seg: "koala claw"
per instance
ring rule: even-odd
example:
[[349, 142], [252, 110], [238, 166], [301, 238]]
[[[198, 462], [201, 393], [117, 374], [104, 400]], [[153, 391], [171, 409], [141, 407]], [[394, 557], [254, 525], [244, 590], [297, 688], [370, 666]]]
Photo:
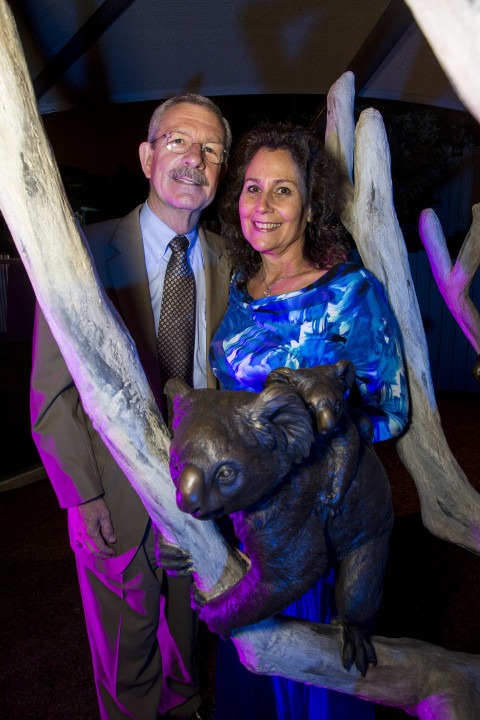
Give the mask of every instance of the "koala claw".
[[[211, 633], [217, 633], [224, 641], [230, 638], [232, 634], [232, 629], [228, 627], [228, 623], [223, 623], [220, 615], [213, 610], [204, 597], [201, 601], [203, 605], [199, 604], [196, 608], [192, 601], [192, 608], [198, 610], [200, 619], [206, 624]], [[202, 592], [196, 588], [196, 593]], [[191, 592], [193, 598], [193, 591], [192, 593]]]
[[193, 561], [189, 553], [179, 546], [166, 540], [161, 533], [159, 529], [154, 526], [155, 536], [155, 554], [158, 565], [164, 569], [168, 574], [174, 577], [186, 577], [192, 574], [193, 570]]
[[222, 639], [226, 640], [230, 638], [232, 633], [230, 629], [220, 622], [220, 617], [209, 605], [209, 601], [213, 598], [209, 594], [199, 589], [195, 583], [192, 583], [190, 594], [191, 598], [191, 607], [199, 613], [199, 617], [207, 626], [211, 632], [219, 635]]
[[192, 609], [200, 612], [205, 605], [208, 601], [208, 595], [203, 591], [193, 582], [190, 590], [191, 604]]
[[374, 431], [372, 423], [366, 414], [359, 410], [349, 407], [349, 414], [359, 433], [367, 442], [372, 442], [373, 440]]
[[374, 647], [368, 635], [366, 627], [353, 625], [348, 623], [342, 623], [343, 627], [343, 666], [348, 672], [354, 663], [356, 667], [364, 678], [368, 669], [369, 664], [377, 665], [377, 659]]

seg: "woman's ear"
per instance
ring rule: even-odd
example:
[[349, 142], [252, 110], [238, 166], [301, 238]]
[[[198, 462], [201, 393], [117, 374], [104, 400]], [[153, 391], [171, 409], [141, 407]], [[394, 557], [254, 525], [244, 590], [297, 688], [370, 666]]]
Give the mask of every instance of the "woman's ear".
[[311, 222], [312, 218], [312, 212], [310, 206], [308, 209], [307, 217], [307, 221], [308, 223]]

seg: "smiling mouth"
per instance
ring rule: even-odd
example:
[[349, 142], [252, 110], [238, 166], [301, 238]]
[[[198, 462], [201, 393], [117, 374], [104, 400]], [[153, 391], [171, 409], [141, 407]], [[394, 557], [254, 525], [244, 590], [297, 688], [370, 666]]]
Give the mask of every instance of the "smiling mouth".
[[256, 229], [261, 230], [272, 230], [277, 228], [280, 227], [281, 223], [264, 223], [252, 221], [254, 222], [252, 223]]
[[168, 172], [168, 176], [175, 181], [187, 185], [204, 187], [208, 187], [209, 184], [207, 179], [203, 173], [196, 169], [186, 166], [182, 168], [174, 168]]
[[200, 186], [200, 183], [194, 181], [188, 178], [182, 177], [175, 177], [174, 180], [185, 184], [190, 185]]

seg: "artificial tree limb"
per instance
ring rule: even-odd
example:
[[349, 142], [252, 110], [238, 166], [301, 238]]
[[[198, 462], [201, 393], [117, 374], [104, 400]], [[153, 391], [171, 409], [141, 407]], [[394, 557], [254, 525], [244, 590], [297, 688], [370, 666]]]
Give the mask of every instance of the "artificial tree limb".
[[[134, 345], [103, 292], [66, 199], [57, 170], [35, 106], [33, 93], [12, 18], [4, 1], [0, 0], [0, 181], [0, 204], [48, 322], [66, 359], [85, 406], [100, 434], [139, 494], [155, 522], [161, 526], [168, 538], [184, 546], [193, 555], [197, 581], [205, 590], [214, 586], [220, 592], [234, 581], [243, 566], [228, 555], [220, 536], [209, 523], [200, 523], [177, 511], [167, 463], [168, 437], [142, 369]], [[445, 703], [449, 720], [473, 720], [479, 715], [478, 686], [480, 681], [479, 658], [437, 649], [420, 642], [376, 639], [379, 664], [363, 678], [353, 669], [348, 673], [341, 667], [339, 627], [318, 625], [287, 618], [275, 619], [236, 632], [234, 640], [244, 662], [254, 671], [286, 676], [405, 708], [411, 715], [427, 720], [446, 718]]]
[[[408, 429], [396, 443], [399, 456], [415, 482], [419, 494], [423, 523], [436, 536], [480, 554], [480, 496], [473, 488], [450, 451], [442, 429], [431, 378], [427, 345], [419, 308], [410, 271], [406, 249], [393, 204], [389, 149], [382, 118], [376, 110], [369, 109], [362, 112], [356, 128], [354, 159], [354, 192], [346, 193], [340, 218], [355, 240], [365, 266], [375, 274], [383, 284], [402, 334], [411, 401], [411, 415]], [[352, 121], [342, 115], [335, 115], [335, 124], [332, 116], [332, 122], [327, 128], [326, 147], [339, 163], [345, 163], [350, 155]], [[354, 93], [354, 78], [352, 73], [345, 73], [330, 90], [327, 102], [335, 107], [351, 107]], [[338, 138], [345, 138], [346, 151], [338, 152]], [[343, 175], [352, 175], [351, 168], [343, 169]]]
[[480, 0], [409, 0], [405, 0], [417, 22], [461, 100], [480, 123], [480, 84], [478, 80], [478, 64], [480, 44]]
[[377, 666], [369, 668], [365, 678], [356, 671], [346, 671], [339, 661], [339, 647], [341, 627], [332, 625], [326, 626], [279, 616], [257, 625], [254, 646], [241, 635], [253, 632], [248, 628], [235, 631], [235, 642], [243, 641], [240, 657], [245, 666], [252, 671], [270, 675], [281, 675], [297, 681], [319, 685], [381, 704], [403, 709], [409, 715], [426, 720], [476, 720], [480, 715], [480, 657], [463, 653], [450, 652], [430, 644], [408, 639], [390, 639], [374, 636], [373, 640], [378, 660]]
[[439, 219], [432, 209], [427, 209], [422, 212], [419, 225], [420, 236], [427, 253], [436, 283], [450, 311], [477, 354], [480, 354], [480, 314], [469, 297], [468, 293], [471, 283], [480, 264], [480, 204], [476, 204], [472, 209], [473, 215], [472, 223], [454, 266], [449, 255], [445, 238]]

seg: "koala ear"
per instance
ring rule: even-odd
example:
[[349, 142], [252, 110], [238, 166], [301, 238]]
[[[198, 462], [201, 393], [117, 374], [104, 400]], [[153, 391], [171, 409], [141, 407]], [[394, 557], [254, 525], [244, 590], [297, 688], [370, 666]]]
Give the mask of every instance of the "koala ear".
[[283, 367], [277, 369], [270, 372], [265, 381], [265, 388], [274, 384], [284, 384], [292, 386], [292, 382], [294, 378], [294, 372], [291, 368]]
[[164, 387], [164, 393], [170, 401], [168, 405], [169, 424], [171, 424], [173, 431], [176, 431], [181, 420], [191, 408], [193, 403], [192, 390], [189, 386], [179, 379], [174, 378], [168, 380]]
[[349, 361], [345, 359], [338, 361], [335, 365], [337, 371], [338, 377], [343, 376], [344, 382], [344, 388], [345, 392], [351, 388], [355, 380], [355, 366]]
[[185, 383], [178, 379], [174, 378], [168, 380], [163, 390], [164, 394], [173, 401], [176, 397], [179, 400], [181, 400], [188, 396], [190, 393], [191, 388]]
[[294, 391], [284, 385], [274, 383], [257, 395], [254, 405], [254, 410], [250, 419], [259, 438], [268, 449], [273, 449], [276, 445], [285, 452], [292, 462], [298, 462], [303, 458], [308, 456], [314, 437], [312, 422], [307, 409], [303, 402]]

